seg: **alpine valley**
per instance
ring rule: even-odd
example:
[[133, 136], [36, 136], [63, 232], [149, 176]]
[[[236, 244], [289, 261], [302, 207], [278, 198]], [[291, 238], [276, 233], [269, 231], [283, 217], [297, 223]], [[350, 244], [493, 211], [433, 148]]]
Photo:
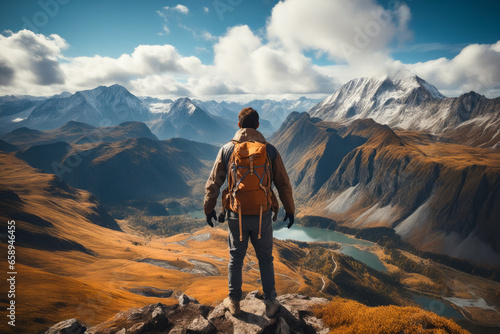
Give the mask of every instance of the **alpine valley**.
[[[416, 76], [354, 79], [321, 101], [303, 97], [296, 100], [254, 100], [247, 103], [207, 101], [185, 97], [174, 100], [135, 96], [119, 85], [47, 97], [17, 96], [0, 97], [0, 196], [2, 225], [15, 221], [16, 279], [16, 333], [64, 333], [63, 329], [77, 333], [185, 333], [232, 332], [259, 333], [290, 332], [366, 331], [379, 322], [396, 333], [429, 328], [448, 333], [498, 333], [500, 326], [500, 98], [490, 99], [471, 91], [458, 97], [445, 97], [433, 85]], [[256, 255], [251, 246], [244, 264], [244, 319], [233, 318], [220, 304], [227, 294], [227, 225], [207, 227], [202, 209], [205, 183], [221, 145], [231, 139], [237, 127], [237, 113], [249, 105], [261, 114], [260, 129], [281, 154], [290, 177], [297, 206], [296, 226], [284, 231], [281, 210], [274, 230], [286, 236], [275, 240], [274, 255], [277, 289], [283, 308], [274, 319], [250, 315], [259, 311], [260, 279]], [[340, 236], [336, 241], [312, 240], [313, 231]], [[1, 308], [10, 307], [8, 298], [0, 298]], [[0, 325], [0, 332], [9, 332], [5, 320]], [[9, 244], [1, 242], [1, 251], [7, 254]], [[377, 261], [383, 269], [374, 269], [369, 261]], [[307, 242], [298, 236], [302, 230], [308, 238]]]

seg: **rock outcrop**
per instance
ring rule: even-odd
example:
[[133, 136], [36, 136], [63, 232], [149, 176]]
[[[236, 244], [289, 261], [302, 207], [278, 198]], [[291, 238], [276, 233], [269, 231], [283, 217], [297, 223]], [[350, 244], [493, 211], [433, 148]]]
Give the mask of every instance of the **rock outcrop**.
[[[328, 333], [328, 328], [324, 327], [322, 321], [314, 316], [313, 307], [329, 302], [323, 298], [308, 297], [296, 294], [288, 294], [278, 297], [281, 306], [276, 315], [270, 319], [265, 316], [265, 307], [261, 296], [255, 291], [248, 294], [241, 302], [242, 315], [234, 318], [224, 307], [222, 303], [215, 307], [198, 304], [194, 298], [185, 295], [179, 299], [182, 304], [170, 306], [159, 303], [146, 306], [142, 308], [133, 308], [117, 314], [110, 320], [92, 327], [87, 327], [74, 318], [60, 322], [47, 330], [46, 334], [82, 333], [89, 334], [136, 334], [159, 333], [257, 333]], [[74, 329], [78, 331], [70, 331]]]

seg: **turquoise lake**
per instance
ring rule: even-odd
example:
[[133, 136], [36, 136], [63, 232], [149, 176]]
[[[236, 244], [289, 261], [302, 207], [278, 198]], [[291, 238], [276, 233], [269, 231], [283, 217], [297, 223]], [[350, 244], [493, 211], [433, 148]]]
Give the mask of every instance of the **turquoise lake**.
[[306, 242], [319, 241], [331, 241], [339, 243], [342, 247], [340, 252], [346, 255], [350, 256], [372, 268], [384, 272], [388, 271], [376, 255], [369, 251], [356, 248], [354, 245], [371, 246], [376, 245], [372, 242], [355, 238], [339, 232], [328, 230], [297, 225], [293, 225], [291, 229], [287, 229], [286, 227], [276, 230], [273, 233], [275, 238], [282, 240], [289, 239]]

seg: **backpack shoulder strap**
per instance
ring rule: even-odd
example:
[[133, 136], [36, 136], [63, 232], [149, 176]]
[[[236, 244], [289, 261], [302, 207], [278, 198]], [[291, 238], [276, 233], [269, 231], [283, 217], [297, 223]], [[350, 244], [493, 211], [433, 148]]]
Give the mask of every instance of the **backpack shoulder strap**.
[[235, 144], [233, 141], [230, 141], [230, 142], [223, 146], [222, 158], [223, 166], [225, 167], [226, 171], [228, 171], [229, 163], [231, 156], [234, 150]]

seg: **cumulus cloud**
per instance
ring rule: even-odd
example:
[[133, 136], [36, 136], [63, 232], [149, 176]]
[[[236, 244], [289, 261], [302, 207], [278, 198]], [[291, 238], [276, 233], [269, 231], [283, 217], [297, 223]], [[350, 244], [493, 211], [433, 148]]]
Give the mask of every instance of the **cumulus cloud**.
[[136, 95], [143, 96], [156, 96], [160, 97], [177, 96], [190, 96], [191, 92], [189, 88], [182, 84], [177, 81], [173, 76], [166, 74], [162, 75], [154, 74], [140, 78], [130, 81], [129, 85], [127, 85]]
[[[384, 9], [372, 0], [286, 0], [278, 3], [274, 8], [265, 28], [256, 32], [244, 25], [229, 28], [223, 36], [214, 36], [208, 31], [197, 31], [181, 26], [190, 31], [196, 39], [213, 42], [213, 63], [204, 64], [196, 56], [183, 56], [173, 45], [139, 45], [133, 51], [115, 58], [99, 56], [70, 58], [62, 55], [68, 44], [58, 35], [45, 36], [26, 30], [4, 33], [0, 38], [0, 95], [17, 94], [49, 95], [62, 92], [90, 89], [100, 85], [122, 84], [135, 94], [163, 97], [191, 96], [195, 97], [236, 96], [268, 97], [329, 94], [351, 79], [361, 77], [398, 74], [402, 72], [419, 75], [449, 96], [455, 96], [473, 90], [490, 97], [500, 96], [500, 41], [493, 44], [475, 44], [464, 46], [455, 58], [449, 59], [444, 58], [413, 64], [405, 64], [392, 58], [388, 46], [407, 39], [410, 34], [408, 27], [411, 14], [406, 4]], [[317, 66], [305, 51], [326, 55], [336, 61], [328, 66]], [[176, 11], [186, 15], [190, 10], [177, 6], [164, 9], [163, 14]], [[209, 51], [202, 46], [193, 51], [199, 54]], [[442, 45], [426, 45], [433, 50]], [[376, 22], [382, 27], [377, 31]]]
[[408, 22], [411, 16], [408, 6], [401, 4], [392, 9], [385, 9], [373, 0], [288, 0], [279, 3], [274, 7], [267, 28], [269, 37], [290, 50], [319, 50], [327, 53], [330, 58], [338, 62], [343, 62], [368, 55], [375, 52], [384, 52], [388, 44], [395, 39], [404, 40], [411, 35], [408, 29]]
[[6, 64], [4, 63], [0, 63], [0, 86], [6, 86], [12, 83], [12, 82], [14, 75], [14, 69], [10, 67]]
[[246, 92], [266, 94], [279, 93], [296, 93], [327, 92], [331, 91], [334, 83], [331, 78], [316, 71], [309, 59], [300, 53], [292, 52], [279, 48], [274, 48], [268, 44], [264, 44], [261, 39], [252, 32], [248, 26], [237, 26], [229, 30], [214, 46], [214, 67], [217, 73], [227, 81], [234, 83]]
[[[196, 56], [185, 57], [180, 55], [176, 48], [170, 45], [140, 45], [130, 54], [124, 54], [117, 58], [99, 56], [66, 58], [61, 52], [69, 46], [63, 39], [56, 35], [46, 36], [25, 30], [16, 33], [9, 33], [5, 35], [0, 35], [0, 47], [2, 51], [0, 55], [0, 94], [22, 94], [49, 95], [66, 90], [73, 91], [93, 88], [100, 85], [109, 85], [117, 83], [130, 87], [135, 86], [140, 87], [141, 82], [136, 80], [150, 77], [148, 82], [154, 82], [155, 75], [161, 75], [165, 74], [181, 76], [195, 76], [202, 75], [206, 68]], [[188, 91], [180, 85], [170, 91], [181, 92]]]
[[500, 95], [500, 40], [494, 44], [471, 44], [462, 49], [460, 53], [452, 59], [441, 58], [434, 60], [408, 65], [409, 69], [421, 76], [441, 89], [446, 94], [454, 96], [473, 90], [480, 93], [496, 96]]
[[98, 84], [102, 85], [125, 82], [150, 75], [165, 73], [196, 75], [202, 72], [204, 67], [199, 59], [195, 57], [182, 57], [174, 47], [169, 45], [141, 45], [136, 48], [132, 54], [124, 54], [117, 58], [95, 56], [91, 57], [77, 57], [65, 64], [61, 66], [71, 79], [70, 83], [75, 87], [87, 87]]
[[62, 57], [62, 51], [68, 47], [66, 41], [57, 35], [45, 36], [41, 34], [36, 34], [27, 30], [22, 30], [16, 33], [8, 31], [3, 35], [0, 35], [0, 48], [2, 51], [0, 54], [0, 85], [4, 86], [7, 85], [25, 87], [36, 85], [56, 85], [65, 83], [65, 76], [61, 68], [59, 61]]

